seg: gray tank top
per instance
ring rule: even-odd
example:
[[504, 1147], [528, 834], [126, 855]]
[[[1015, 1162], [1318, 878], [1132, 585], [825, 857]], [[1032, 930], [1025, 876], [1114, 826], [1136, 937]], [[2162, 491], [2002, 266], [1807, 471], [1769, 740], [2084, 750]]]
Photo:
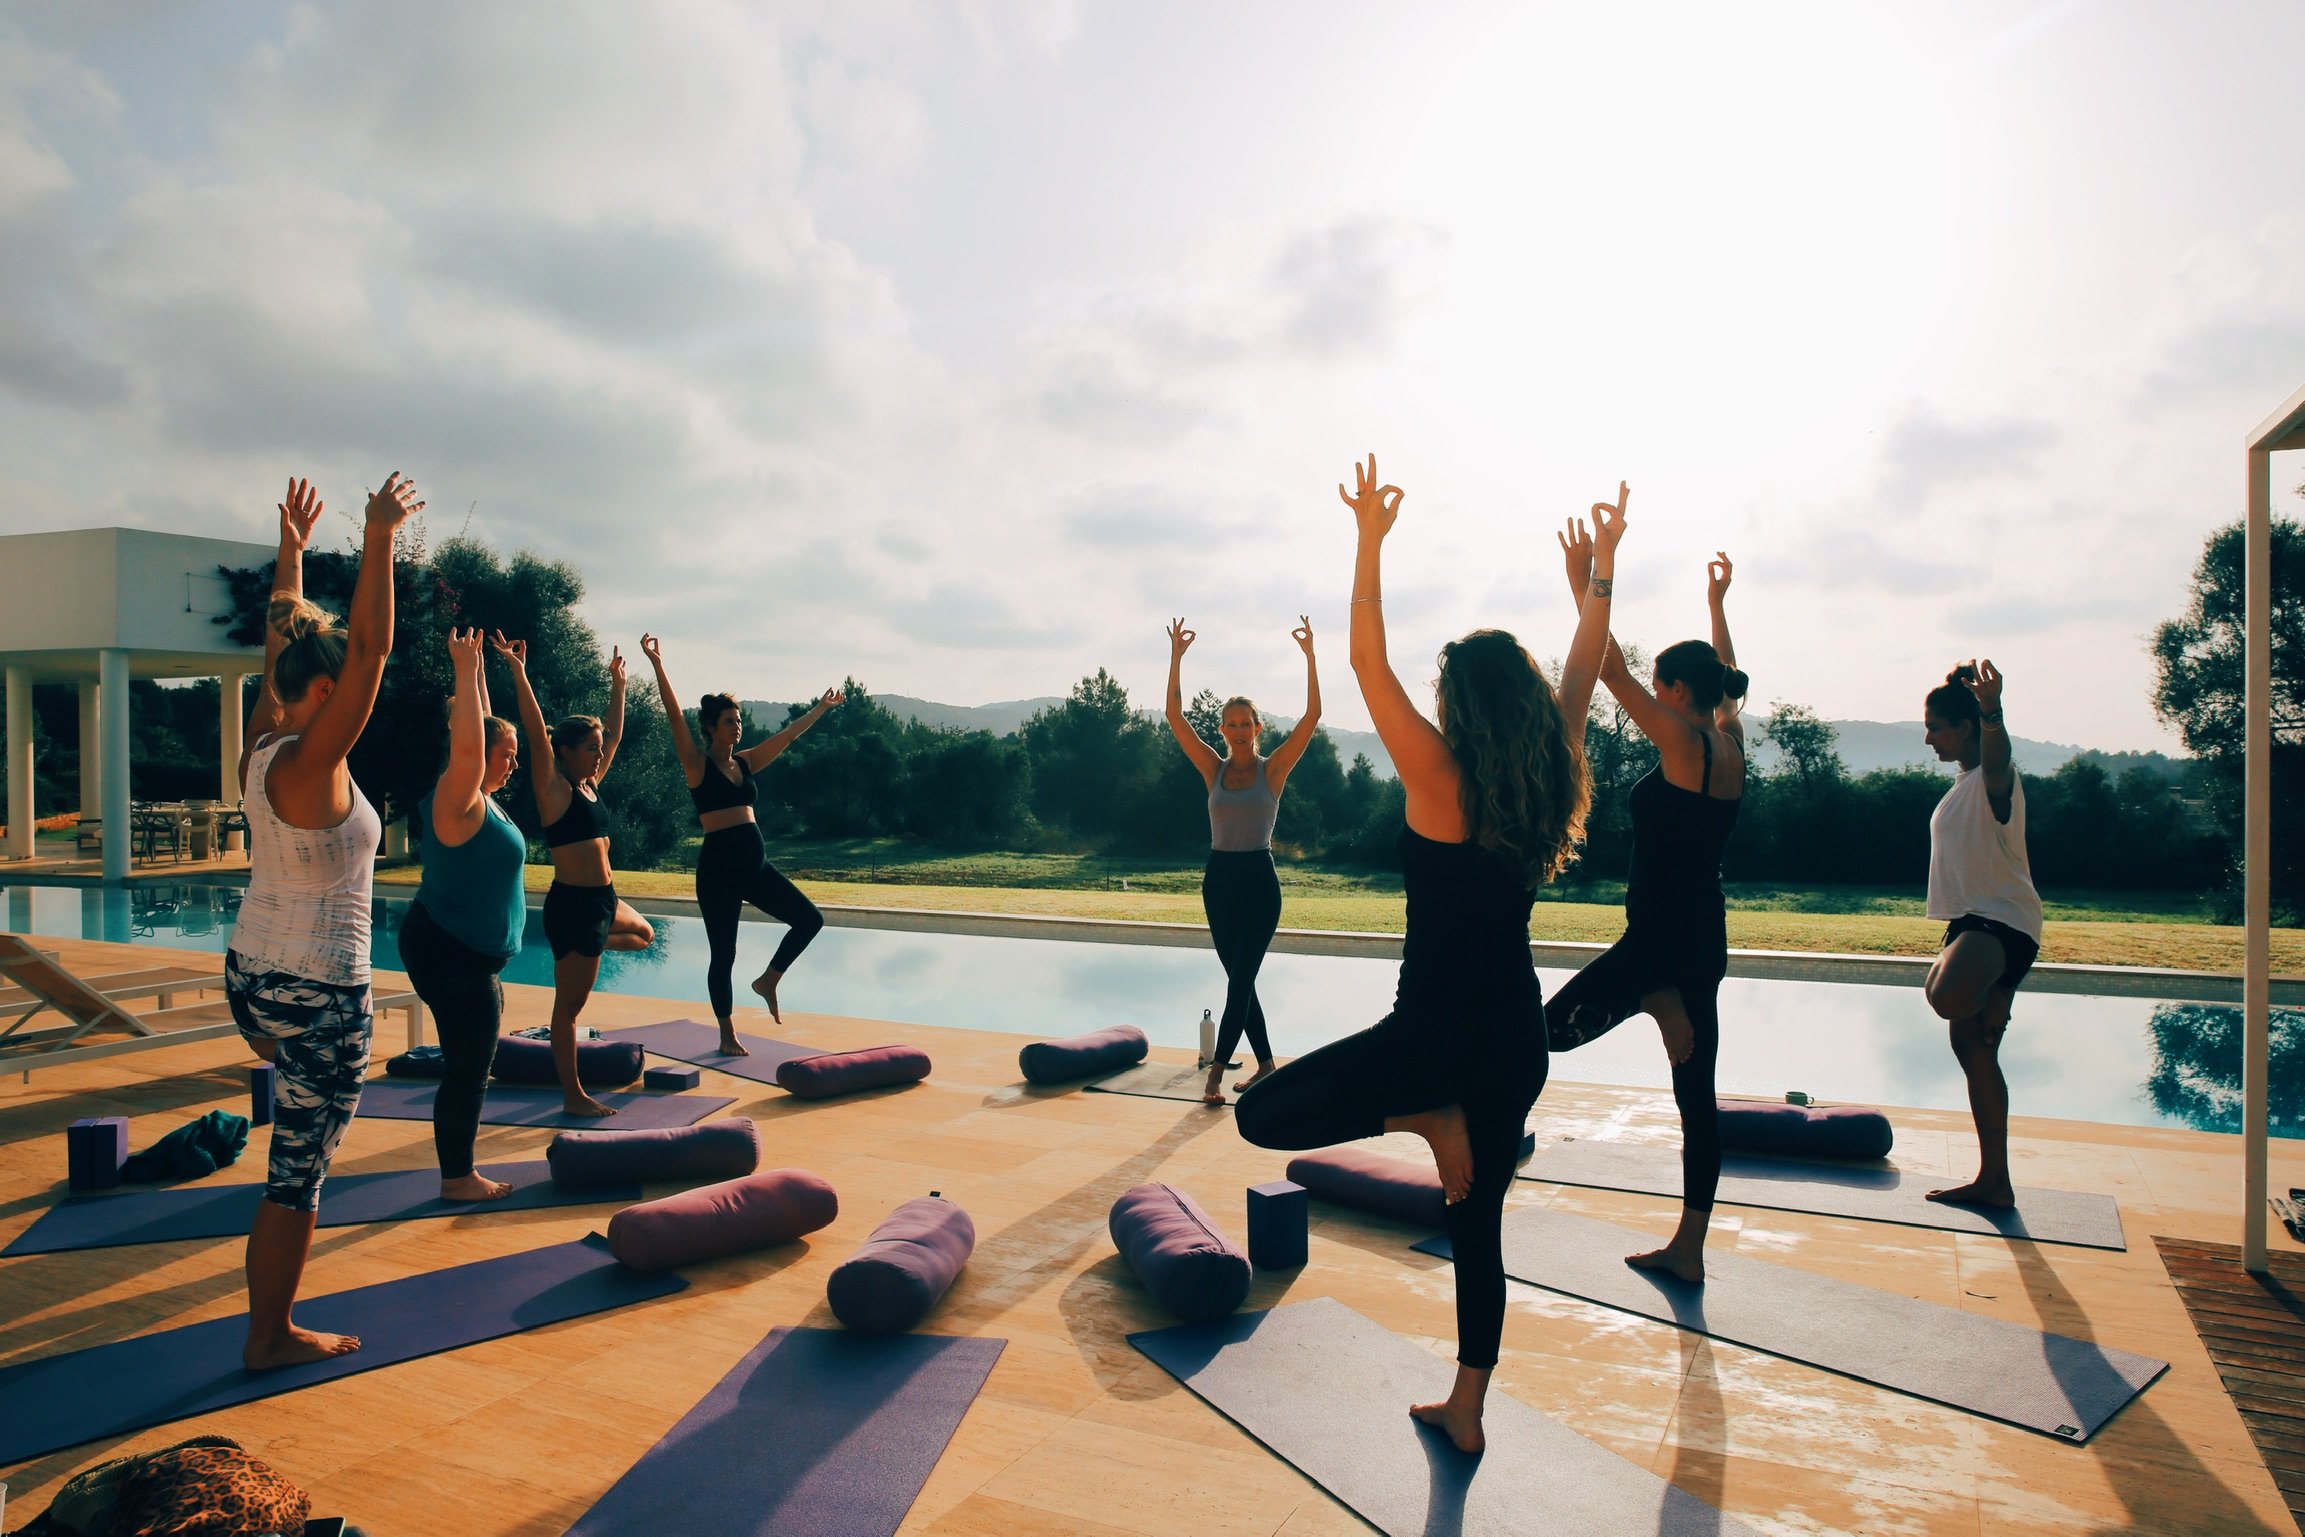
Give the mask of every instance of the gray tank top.
[[1254, 782], [1248, 789], [1228, 789], [1223, 782], [1224, 769], [1220, 762], [1209, 796], [1212, 850], [1228, 852], [1256, 851], [1269, 849], [1278, 812], [1278, 796], [1270, 789], [1266, 760], [1259, 758]]

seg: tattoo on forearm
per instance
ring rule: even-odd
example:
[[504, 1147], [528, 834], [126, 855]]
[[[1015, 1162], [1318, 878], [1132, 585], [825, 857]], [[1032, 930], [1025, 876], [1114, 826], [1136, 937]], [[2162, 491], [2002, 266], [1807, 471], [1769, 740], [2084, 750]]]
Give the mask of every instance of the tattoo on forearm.
[[1613, 595], [1613, 578], [1596, 577], [1591, 579], [1590, 590], [1593, 595], [1606, 598]]

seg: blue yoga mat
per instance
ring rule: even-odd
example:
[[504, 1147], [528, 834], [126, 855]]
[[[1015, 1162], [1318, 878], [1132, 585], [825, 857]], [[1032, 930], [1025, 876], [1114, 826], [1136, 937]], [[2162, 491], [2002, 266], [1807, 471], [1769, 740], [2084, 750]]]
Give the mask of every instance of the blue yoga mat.
[[614, 1261], [598, 1234], [588, 1238], [297, 1302], [294, 1317], [305, 1328], [359, 1335], [360, 1351], [322, 1361], [253, 1374], [240, 1364], [247, 1326], [245, 1313], [0, 1368], [0, 1467], [49, 1452], [260, 1399], [524, 1330], [679, 1292], [689, 1283], [673, 1273], [637, 1273]]
[[[604, 1093], [594, 1097], [618, 1112], [609, 1118], [591, 1118], [565, 1113], [560, 1088], [489, 1084], [480, 1119], [485, 1124], [532, 1126], [559, 1129], [651, 1129], [686, 1126], [736, 1102], [731, 1098], [688, 1094]], [[432, 1120], [436, 1082], [376, 1077], [365, 1083], [357, 1115], [377, 1119]]]
[[[136, 1192], [69, 1199], [50, 1209], [0, 1252], [0, 1257], [184, 1240], [245, 1235], [262, 1198], [262, 1185], [244, 1183]], [[569, 1189], [552, 1184], [546, 1161], [481, 1165], [480, 1174], [515, 1186], [511, 1195], [485, 1202], [441, 1201], [437, 1169], [393, 1171], [329, 1177], [323, 1188], [317, 1226], [330, 1227], [587, 1204], [627, 1204], [643, 1198], [640, 1184]]]
[[668, 1531], [709, 1532], [719, 1537], [869, 1537], [896, 1532], [1007, 1342], [1002, 1340], [908, 1334], [868, 1336], [833, 1330], [777, 1327], [568, 1531], [568, 1537], [655, 1537]]
[[651, 1054], [766, 1084], [776, 1084], [776, 1068], [785, 1061], [824, 1055], [821, 1050], [740, 1032], [739, 1039], [749, 1050], [750, 1056], [727, 1056], [718, 1051], [720, 1036], [718, 1027], [684, 1019], [604, 1032], [603, 1040], [636, 1040]]

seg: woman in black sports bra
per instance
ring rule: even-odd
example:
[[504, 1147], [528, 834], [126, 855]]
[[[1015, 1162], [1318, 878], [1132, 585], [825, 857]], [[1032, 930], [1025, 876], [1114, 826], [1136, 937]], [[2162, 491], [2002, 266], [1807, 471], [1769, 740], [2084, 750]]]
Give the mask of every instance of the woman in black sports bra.
[[554, 956], [555, 996], [551, 1019], [551, 1044], [568, 1114], [603, 1117], [616, 1113], [584, 1091], [578, 1076], [576, 1022], [595, 986], [603, 950], [636, 951], [653, 942], [653, 926], [614, 891], [608, 833], [600, 812], [597, 789], [615, 756], [623, 727], [625, 666], [620, 653], [612, 650], [607, 717], [571, 716], [548, 729], [526, 673], [527, 642], [508, 640], [498, 631], [492, 645], [508, 665], [515, 683], [523, 725], [531, 739], [530, 763], [535, 801], [556, 872], [543, 908], [543, 925]]
[[[1720, 864], [1741, 805], [1745, 763], [1740, 710], [1748, 679], [1735, 667], [1724, 606], [1734, 568], [1724, 552], [1708, 567], [1712, 641], [1687, 640], [1667, 648], [1656, 658], [1653, 693], [1634, 676], [1612, 639], [1603, 658], [1601, 680], [1659, 752], [1659, 762], [1630, 792], [1633, 859], [1626, 893], [1627, 927], [1621, 940], [1560, 989], [1546, 1010], [1550, 1048], [1571, 1050], [1638, 1012], [1655, 1017], [1663, 1037], [1683, 1132], [1683, 1212], [1677, 1232], [1666, 1248], [1627, 1256], [1637, 1268], [1664, 1269], [1694, 1283], [1704, 1279], [1703, 1250], [1721, 1167], [1715, 1073], [1719, 1042], [1717, 995], [1728, 961]], [[1586, 590], [1593, 551], [1577, 529], [1562, 538], [1572, 588]]]
[[734, 1029], [732, 980], [742, 909], [747, 901], [788, 927], [766, 970], [749, 985], [779, 1021], [777, 984], [824, 925], [820, 910], [768, 861], [755, 814], [755, 776], [845, 697], [830, 689], [811, 708], [775, 734], [739, 752], [744, 717], [736, 699], [726, 694], [706, 694], [700, 701], [697, 720], [707, 745], [700, 750], [665, 673], [659, 639], [643, 634], [641, 646], [654, 671], [661, 702], [704, 834], [696, 871], [697, 896], [709, 943], [708, 990], [721, 1035], [720, 1050], [725, 1055], [748, 1055]]

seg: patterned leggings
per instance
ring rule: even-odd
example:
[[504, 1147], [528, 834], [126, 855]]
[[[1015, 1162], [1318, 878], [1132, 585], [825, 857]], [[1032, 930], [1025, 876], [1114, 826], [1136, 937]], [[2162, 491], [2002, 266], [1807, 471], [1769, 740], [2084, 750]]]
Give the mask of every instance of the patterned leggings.
[[259, 970], [228, 951], [226, 965], [226, 994], [235, 1023], [252, 1048], [267, 1040], [275, 1045], [275, 1101], [265, 1198], [297, 1212], [314, 1212], [333, 1153], [356, 1112], [370, 1055], [373, 992], [369, 985], [345, 986], [311, 980], [287, 972]]

